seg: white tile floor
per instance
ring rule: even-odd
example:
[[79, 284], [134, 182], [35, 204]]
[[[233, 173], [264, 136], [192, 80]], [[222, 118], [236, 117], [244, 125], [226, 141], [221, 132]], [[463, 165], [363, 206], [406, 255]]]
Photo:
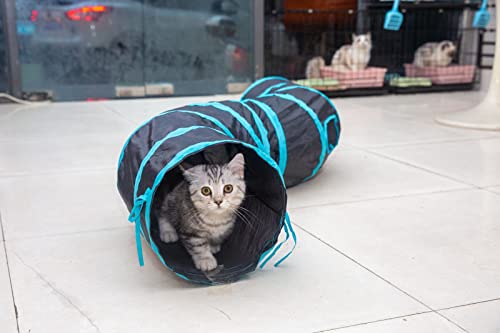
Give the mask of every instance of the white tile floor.
[[481, 100], [481, 93], [465, 93], [378, 97], [336, 100], [343, 126], [341, 145], [316, 179], [288, 191], [290, 211], [299, 236], [297, 251], [279, 269], [267, 268], [230, 285], [205, 287], [191, 285], [165, 271], [149, 250], [145, 250], [146, 267], [138, 268], [136, 257], [133, 228], [127, 221], [127, 213], [115, 188], [115, 169], [120, 149], [129, 132], [146, 119], [161, 111], [196, 100], [236, 98], [228, 96], [85, 103], [64, 103], [34, 107], [0, 105], [0, 206], [2, 238], [0, 249], [0, 329], [2, 333], [35, 332], [316, 332], [320, 331], [359, 332], [500, 332], [500, 133], [482, 132], [442, 127], [432, 121], [435, 113], [467, 108]]

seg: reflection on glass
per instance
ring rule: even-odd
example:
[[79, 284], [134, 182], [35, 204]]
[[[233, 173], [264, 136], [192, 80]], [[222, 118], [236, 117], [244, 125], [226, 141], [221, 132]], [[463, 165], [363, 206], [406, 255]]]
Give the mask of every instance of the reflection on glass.
[[96, 98], [113, 98], [117, 96], [175, 95], [226, 93], [235, 83], [248, 82], [253, 78], [252, 69], [251, 2], [239, 0], [99, 0], [16, 0], [17, 27], [22, 67], [23, 91], [52, 91], [56, 100], [66, 100]]
[[55, 0], [41, 1], [24, 0], [16, 1], [18, 34], [22, 67], [23, 90], [51, 90], [57, 99], [80, 99], [100, 97], [115, 97], [115, 85], [143, 85], [143, 76], [142, 45], [137, 36], [141, 35], [143, 20], [141, 3], [134, 1], [101, 1]]
[[176, 93], [181, 94], [227, 92], [227, 85], [233, 82], [243, 82], [248, 81], [252, 78], [251, 67], [251, 1], [193, 0], [189, 1], [177, 0], [146, 0], [145, 10], [147, 10], [145, 23], [146, 61], [146, 82], [168, 82], [173, 84]]

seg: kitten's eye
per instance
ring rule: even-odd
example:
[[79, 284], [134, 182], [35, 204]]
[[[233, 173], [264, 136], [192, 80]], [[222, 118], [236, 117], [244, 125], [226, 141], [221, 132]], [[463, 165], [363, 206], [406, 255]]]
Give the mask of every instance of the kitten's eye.
[[224, 188], [224, 193], [231, 193], [233, 190], [233, 186], [231, 185], [225, 185]]
[[210, 188], [206, 186], [201, 188], [201, 193], [205, 196], [207, 196], [211, 195], [212, 192]]

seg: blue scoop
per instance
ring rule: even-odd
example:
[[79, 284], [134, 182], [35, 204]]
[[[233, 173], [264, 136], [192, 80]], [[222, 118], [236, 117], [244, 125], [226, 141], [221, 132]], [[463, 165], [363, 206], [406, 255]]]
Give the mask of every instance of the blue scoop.
[[386, 13], [384, 24], [384, 29], [388, 30], [392, 30], [396, 31], [399, 30], [402, 24], [403, 20], [403, 15], [402, 13], [398, 11], [400, 0], [395, 0], [392, 9]]
[[490, 20], [491, 16], [487, 9], [486, 10], [487, 4], [487, 0], [483, 0], [480, 8], [475, 14], [473, 22], [473, 27], [478, 28], [482, 28], [482, 29], [486, 28]]

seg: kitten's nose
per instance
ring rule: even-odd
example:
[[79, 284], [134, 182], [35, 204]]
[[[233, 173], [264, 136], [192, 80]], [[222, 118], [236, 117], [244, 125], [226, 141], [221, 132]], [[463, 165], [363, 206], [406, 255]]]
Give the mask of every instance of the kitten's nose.
[[214, 201], [219, 207], [221, 205], [223, 200], [221, 199], [214, 199]]

